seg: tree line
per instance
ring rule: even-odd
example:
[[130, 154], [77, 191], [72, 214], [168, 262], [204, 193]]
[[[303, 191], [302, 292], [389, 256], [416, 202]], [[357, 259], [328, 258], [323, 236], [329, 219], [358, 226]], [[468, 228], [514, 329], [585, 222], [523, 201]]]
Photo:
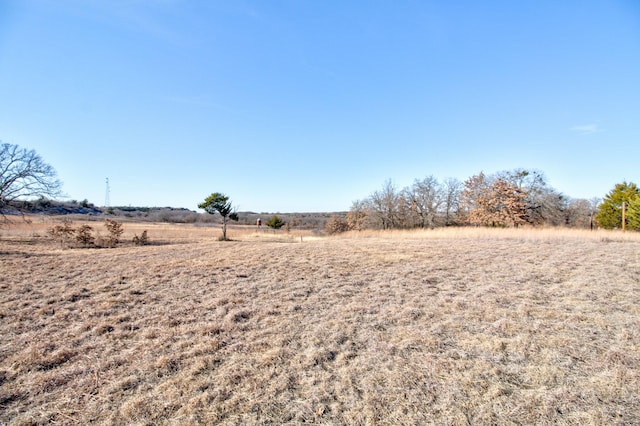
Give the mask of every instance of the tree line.
[[[618, 184], [603, 198], [577, 199], [566, 196], [549, 185], [542, 172], [536, 170], [516, 169], [487, 175], [481, 172], [462, 182], [452, 177], [441, 182], [433, 176], [415, 180], [412, 185], [398, 190], [390, 179], [378, 190], [361, 200], [355, 200], [345, 217], [333, 216], [327, 223], [325, 230], [330, 233], [352, 230], [430, 228], [445, 226], [480, 226], [503, 227], [536, 226], [562, 226], [578, 228], [616, 228], [640, 230], [640, 191], [635, 183], [626, 181]], [[59, 196], [62, 184], [56, 177], [55, 170], [34, 151], [10, 144], [0, 143], [0, 225], [8, 223], [7, 214], [27, 211], [32, 199]], [[223, 219], [223, 239], [226, 239], [227, 220], [238, 220], [236, 209], [232, 207], [229, 197], [221, 193], [214, 193], [198, 206], [211, 214], [219, 213]]]
[[568, 197], [550, 186], [541, 171], [518, 168], [488, 175], [482, 172], [463, 181], [453, 178], [440, 181], [433, 176], [415, 180], [412, 185], [399, 189], [388, 179], [382, 187], [363, 199], [354, 201], [348, 213], [342, 217], [334, 215], [327, 224], [326, 231], [331, 234], [351, 230], [374, 229], [395, 229], [432, 228], [448, 226], [477, 226], [500, 227], [545, 226], [580, 228], [620, 228], [622, 223], [622, 201], [628, 206], [625, 221], [628, 229], [640, 229], [640, 195], [635, 184], [626, 182], [618, 185], [604, 198], [581, 199]]

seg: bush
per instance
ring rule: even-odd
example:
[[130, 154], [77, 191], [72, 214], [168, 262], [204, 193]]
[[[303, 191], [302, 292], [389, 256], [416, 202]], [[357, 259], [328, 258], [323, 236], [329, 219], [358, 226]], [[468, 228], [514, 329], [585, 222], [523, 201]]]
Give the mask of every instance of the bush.
[[133, 242], [134, 244], [139, 246], [143, 245], [147, 245], [149, 243], [148, 238], [147, 232], [145, 229], [140, 236], [136, 235], [133, 238]]
[[85, 247], [93, 246], [95, 239], [92, 233], [93, 228], [85, 223], [84, 225], [80, 226], [76, 231], [76, 241], [81, 244]]
[[123, 228], [121, 223], [115, 221], [110, 219], [106, 219], [105, 223], [105, 227], [106, 227], [109, 234], [107, 238], [106, 243], [108, 247], [115, 247], [118, 243], [123, 232]]
[[70, 220], [64, 219], [61, 225], [56, 225], [48, 230], [48, 234], [56, 241], [60, 243], [61, 248], [67, 245], [75, 231]]
[[349, 226], [346, 221], [343, 217], [334, 215], [330, 217], [325, 226], [324, 230], [328, 235], [332, 235], [345, 232], [349, 230]]
[[267, 223], [266, 221], [266, 225], [274, 229], [278, 229], [285, 225], [285, 222], [280, 218], [276, 215], [274, 215]]

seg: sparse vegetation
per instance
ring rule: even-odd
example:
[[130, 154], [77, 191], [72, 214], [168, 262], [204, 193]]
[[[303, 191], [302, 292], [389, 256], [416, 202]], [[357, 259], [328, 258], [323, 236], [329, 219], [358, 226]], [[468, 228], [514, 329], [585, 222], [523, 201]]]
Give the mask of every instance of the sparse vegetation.
[[49, 224], [33, 222], [6, 231], [0, 241], [1, 264], [12, 273], [2, 276], [0, 306], [0, 422], [4, 424], [384, 424], [638, 424], [640, 399], [640, 296], [637, 291], [640, 269], [640, 233], [604, 231], [462, 228], [415, 231], [353, 231], [324, 239], [287, 240], [285, 236], [232, 228], [234, 245], [213, 241], [211, 228], [144, 223], [127, 225], [128, 233], [151, 227], [155, 237], [165, 242], [142, 250], [127, 245], [115, 250], [55, 250], [37, 235]]
[[[93, 234], [93, 227], [85, 223], [76, 228], [72, 227], [72, 222], [67, 218], [63, 218], [60, 224], [56, 224], [47, 230], [48, 235], [55, 241], [60, 244], [61, 248], [72, 247], [72, 241], [74, 241], [82, 247], [86, 248], [96, 246], [96, 238]], [[98, 239], [97, 247], [114, 247], [119, 243], [124, 230], [122, 224], [112, 219], [106, 219], [104, 223], [108, 233], [106, 237]], [[147, 244], [148, 238], [145, 230], [141, 237], [135, 236], [133, 242], [137, 245], [142, 245]]]

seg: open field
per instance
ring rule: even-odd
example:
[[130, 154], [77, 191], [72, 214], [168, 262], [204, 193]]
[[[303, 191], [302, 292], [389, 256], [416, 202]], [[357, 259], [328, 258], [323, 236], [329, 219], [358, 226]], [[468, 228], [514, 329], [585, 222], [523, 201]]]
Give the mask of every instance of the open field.
[[325, 239], [302, 233], [280, 234], [237, 228], [230, 231], [233, 242], [218, 242], [219, 229], [185, 225], [125, 224], [125, 239], [148, 228], [151, 246], [126, 245], [115, 249], [61, 249], [46, 238], [46, 224], [33, 223], [0, 230], [0, 423], [9, 424], [343, 424], [354, 425], [383, 424], [640, 424], [640, 234], [551, 230], [447, 229], [421, 232], [359, 233]]

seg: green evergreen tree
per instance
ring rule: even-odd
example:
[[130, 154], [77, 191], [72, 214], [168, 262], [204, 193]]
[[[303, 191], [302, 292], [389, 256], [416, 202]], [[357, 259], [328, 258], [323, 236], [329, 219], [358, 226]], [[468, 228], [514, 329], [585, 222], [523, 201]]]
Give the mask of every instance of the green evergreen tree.
[[636, 195], [636, 196], [632, 198], [629, 202], [626, 215], [629, 229], [640, 230], [640, 195]]
[[268, 226], [274, 229], [278, 229], [285, 225], [285, 222], [280, 218], [276, 215], [275, 215], [265, 224]]
[[[640, 194], [640, 190], [634, 182], [624, 182], [618, 184], [604, 197], [603, 202], [599, 205], [596, 219], [600, 227], [608, 229], [622, 228], [622, 203], [625, 202], [629, 206], [630, 202]], [[627, 215], [627, 224], [629, 224], [629, 215]]]

